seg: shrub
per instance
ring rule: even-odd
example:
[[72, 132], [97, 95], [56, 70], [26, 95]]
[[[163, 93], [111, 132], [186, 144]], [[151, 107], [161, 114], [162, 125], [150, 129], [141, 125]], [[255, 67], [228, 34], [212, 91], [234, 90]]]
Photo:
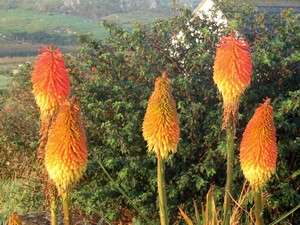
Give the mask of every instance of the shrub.
[[1, 167], [0, 178], [27, 177], [37, 173], [37, 164], [38, 166], [37, 158], [38, 134], [39, 118], [38, 111], [35, 105], [31, 90], [30, 77], [31, 65], [26, 63], [22, 70], [17, 74], [13, 76], [9, 89], [3, 92], [0, 97], [0, 115], [1, 119], [0, 126], [0, 131], [1, 135], [0, 140], [0, 162]]
[[[132, 30], [128, 31], [116, 26], [104, 24], [111, 34], [104, 42], [98, 42], [92, 37], [81, 35], [80, 39], [84, 47], [70, 63], [75, 93], [80, 96], [85, 117], [86, 129], [88, 133], [90, 160], [87, 176], [88, 180], [80, 190], [77, 197], [83, 196], [88, 199], [88, 203], [98, 207], [104, 213], [116, 218], [118, 205], [123, 205], [130, 208], [123, 196], [116, 192], [99, 167], [98, 161], [102, 161], [112, 177], [131, 198], [133, 202], [149, 215], [157, 218], [157, 204], [155, 196], [155, 157], [146, 153], [146, 145], [141, 136], [142, 119], [146, 108], [146, 104], [153, 88], [154, 79], [166, 68], [171, 75], [181, 124], [181, 138], [177, 153], [166, 160], [167, 193], [171, 214], [175, 223], [178, 205], [184, 204], [188, 210], [192, 210], [193, 199], [203, 200], [211, 182], [216, 185], [217, 204], [221, 204], [221, 195], [225, 181], [225, 151], [224, 134], [220, 129], [222, 110], [220, 98], [212, 81], [212, 68], [216, 44], [220, 36], [227, 31], [204, 15], [203, 21], [187, 12], [183, 16], [170, 19], [157, 21], [148, 27], [138, 25]], [[290, 25], [286, 25], [280, 17], [273, 20], [270, 30], [263, 30], [262, 21], [267, 23], [268, 19], [262, 16], [255, 20], [244, 20], [236, 21], [236, 29], [245, 27], [245, 22], [251, 29], [244, 35], [250, 45], [254, 67], [252, 83], [242, 100], [240, 108], [240, 121], [235, 143], [240, 143], [241, 135], [256, 106], [267, 96], [274, 100], [276, 125], [278, 129], [279, 159], [276, 175], [272, 178], [267, 190], [275, 190], [277, 201], [272, 196], [267, 200], [268, 216], [270, 221], [295, 206], [300, 197], [296, 192], [297, 163], [296, 150], [298, 142], [296, 130], [289, 127], [299, 127], [299, 121], [295, 121], [299, 104], [293, 100], [296, 104], [292, 111], [278, 111], [293, 96], [297, 95], [299, 76], [296, 76], [296, 63], [298, 59], [294, 44], [297, 33], [297, 18], [288, 11], [284, 11], [281, 16], [286, 18]], [[234, 197], [241, 191], [243, 178], [240, 171], [238, 159], [236, 156]], [[176, 46], [171, 44], [172, 37], [182, 31], [185, 39]], [[291, 33], [288, 39], [284, 38], [287, 33]], [[199, 32], [196, 40], [194, 30]], [[289, 198], [283, 193], [288, 193], [292, 196]], [[285, 146], [284, 142], [288, 142], [290, 146]], [[137, 212], [131, 211], [134, 217]], [[288, 130], [283, 132], [283, 127]], [[282, 184], [277, 187], [276, 183]], [[280, 208], [277, 212], [276, 207]]]

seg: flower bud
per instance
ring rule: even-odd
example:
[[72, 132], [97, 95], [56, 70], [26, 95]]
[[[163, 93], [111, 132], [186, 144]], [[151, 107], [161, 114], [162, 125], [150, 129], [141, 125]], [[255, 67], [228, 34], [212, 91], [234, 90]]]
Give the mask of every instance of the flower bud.
[[242, 95], [249, 84], [251, 79], [252, 67], [250, 56], [248, 49], [248, 44], [242, 39], [236, 39], [232, 33], [230, 37], [222, 37], [218, 46], [215, 59], [214, 66], [214, 70], [213, 79], [222, 95], [223, 99], [223, 106], [224, 110], [223, 123], [222, 128], [225, 129], [230, 118], [236, 120], [237, 118], [238, 107], [239, 103], [241, 94]]
[[19, 216], [17, 212], [13, 212], [15, 213], [11, 214], [11, 216], [10, 216], [8, 225], [21, 225], [22, 223], [21, 217]]
[[178, 116], [176, 108], [176, 104], [172, 94], [171, 80], [165, 71], [162, 76], [157, 78], [155, 84], [155, 89], [152, 95], [149, 100], [148, 105], [144, 119], [143, 124], [143, 138], [147, 141], [148, 145], [148, 150], [160, 154], [163, 159], [167, 157], [169, 152], [175, 153], [177, 150], [177, 145], [179, 141], [179, 137], [180, 133]]
[[66, 71], [65, 63], [59, 48], [56, 51], [51, 44], [49, 49], [45, 46], [41, 46], [45, 49], [40, 50], [41, 53], [36, 61], [34, 65], [34, 69], [32, 75], [31, 80], [33, 84], [33, 89], [32, 93], [34, 94], [36, 102], [40, 109], [42, 118], [51, 115], [51, 117], [54, 113], [64, 101], [68, 97], [70, 89], [70, 81]]
[[247, 125], [243, 135], [242, 141], [240, 147], [240, 157], [241, 167], [245, 177], [250, 183], [252, 189], [256, 190], [259, 188], [261, 189], [270, 178], [275, 171], [276, 167], [277, 156], [276, 131], [273, 120], [273, 109], [270, 103], [270, 99], [267, 99], [264, 104], [263, 104], [257, 108], [253, 116]]
[[56, 119], [52, 125], [51, 129], [50, 129], [47, 143], [45, 147], [45, 165], [50, 178], [55, 182], [59, 192], [70, 190], [72, 187], [81, 177], [86, 168], [87, 162], [87, 156], [88, 156], [86, 144], [86, 138], [80, 114], [80, 106], [75, 101], [73, 97], [70, 101], [66, 100], [58, 113]]

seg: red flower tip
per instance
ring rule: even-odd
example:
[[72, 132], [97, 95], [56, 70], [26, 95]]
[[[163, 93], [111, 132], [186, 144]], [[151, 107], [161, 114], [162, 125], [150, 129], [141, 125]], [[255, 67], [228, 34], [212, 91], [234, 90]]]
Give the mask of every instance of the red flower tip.
[[222, 37], [219, 42], [216, 54], [214, 65], [214, 70], [213, 79], [217, 86], [223, 97], [224, 107], [224, 111], [223, 128], [226, 128], [227, 124], [230, 118], [236, 118], [240, 97], [243, 93], [250, 82], [251, 78], [252, 69], [252, 65], [248, 48], [248, 43], [241, 38], [237, 38], [232, 34], [228, 37]]
[[31, 80], [33, 84], [33, 89], [32, 93], [34, 94], [36, 101], [40, 109], [42, 117], [48, 114], [53, 115], [54, 113], [65, 100], [69, 94], [70, 88], [70, 82], [69, 78], [67, 74], [65, 63], [59, 48], [55, 50], [51, 44], [49, 49], [44, 45], [41, 46], [44, 48], [39, 50], [41, 53], [35, 63], [34, 68], [32, 75]]

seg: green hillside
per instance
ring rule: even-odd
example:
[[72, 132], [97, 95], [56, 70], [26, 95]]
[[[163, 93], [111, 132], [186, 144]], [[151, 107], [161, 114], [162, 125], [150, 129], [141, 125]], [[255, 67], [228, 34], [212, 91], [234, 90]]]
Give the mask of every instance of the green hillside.
[[[61, 46], [73, 46], [77, 44], [77, 35], [80, 34], [90, 33], [94, 35], [99, 39], [103, 39], [106, 34], [102, 27], [99, 25], [99, 21], [104, 20], [113, 23], [121, 24], [127, 26], [136, 23], [148, 23], [159, 18], [164, 18], [172, 16], [173, 1], [169, 0], [147, 0], [143, 1], [139, 0], [93, 0], [89, 1], [75, 0], [0, 0], [0, 43], [2, 50], [0, 53], [0, 57], [31, 54], [27, 47], [22, 47], [22, 45], [38, 45], [41, 43], [47, 44], [54, 43]], [[200, 1], [181, 1], [181, 4], [188, 3], [192, 8]], [[13, 50], [15, 45], [18, 45], [18, 51]]]

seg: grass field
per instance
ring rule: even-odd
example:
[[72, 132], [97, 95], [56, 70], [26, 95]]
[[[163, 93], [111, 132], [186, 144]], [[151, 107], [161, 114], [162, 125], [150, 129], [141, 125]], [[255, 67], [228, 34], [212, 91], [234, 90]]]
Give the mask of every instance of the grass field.
[[21, 182], [17, 180], [7, 181], [0, 180], [0, 206], [1, 204], [0, 211], [0, 224], [4, 224], [8, 220], [8, 216], [14, 212], [15, 211], [24, 210], [20, 207], [20, 203], [24, 197], [25, 192], [26, 190], [21, 191], [21, 189], [25, 189], [24, 188]]
[[8, 76], [4, 75], [0, 75], [0, 90], [2, 90], [6, 89], [11, 78]]
[[[0, 54], [0, 89], [6, 88], [13, 71], [18, 69], [18, 65], [29, 61], [33, 62], [35, 60], [28, 60], [28, 57], [37, 56], [40, 44], [60, 46], [63, 52], [73, 52], [79, 45], [76, 38], [78, 34], [92, 34], [98, 39], [102, 39], [107, 35], [107, 31], [100, 25], [100, 20], [104, 20], [110, 23], [120, 24], [125, 27], [129, 27], [136, 23], [146, 24], [158, 19], [172, 16], [171, 10], [172, 6], [172, 1], [166, 0], [161, 1], [162, 4], [154, 10], [149, 10], [146, 5], [148, 1], [144, 1], [145, 5], [136, 6], [136, 10], [133, 8], [127, 11], [118, 11], [119, 6], [116, 1], [98, 0], [92, 0], [88, 2], [80, 2], [80, 11], [65, 11], [61, 9], [65, 2], [61, 0], [56, 0], [50, 1], [46, 0], [34, 1], [26, 0], [12, 1], [0, 0], [0, 45], [1, 49]], [[190, 2], [194, 7], [198, 0], [182, 0], [181, 3]], [[96, 15], [100, 16], [99, 19], [91, 18]]]
[[[45, 30], [51, 34], [54, 33], [64, 32], [68, 34], [77, 33], [84, 33], [89, 32], [96, 35], [99, 35], [103, 32], [96, 21], [78, 16], [69, 15], [65, 14], [51, 14], [40, 12], [34, 11], [36, 12], [19, 9], [12, 10], [1, 10], [1, 31], [3, 34], [18, 33], [26, 32], [30, 33], [34, 33]], [[70, 29], [68, 30], [64, 30], [61, 28]]]
[[37, 206], [31, 205], [25, 203], [23, 203], [28, 201], [33, 198], [34, 198], [34, 195], [32, 187], [33, 183], [30, 183], [30, 181], [20, 179], [6, 180], [1, 180], [0, 178], [0, 224], [6, 224], [10, 215], [15, 211], [21, 214], [32, 211], [35, 211], [37, 208]]
[[14, 72], [16, 73], [18, 71], [19, 67], [19, 65], [29, 62], [34, 63], [34, 61], [36, 57], [0, 57], [0, 90], [3, 90], [7, 88], [10, 81], [12, 77]]
[[13, 193], [19, 192], [19, 186], [18, 182], [14, 181], [6, 181], [0, 180], [0, 206], [1, 204], [0, 211], [0, 224], [4, 224], [8, 220], [8, 216], [13, 212], [17, 210], [18, 210], [18, 205], [21, 197], [23, 196], [18, 196]]
[[[125, 13], [120, 12], [112, 13], [114, 9], [108, 9], [107, 15], [97, 19], [93, 19], [83, 15], [89, 12], [64, 12], [59, 9], [63, 1], [59, 0], [51, 1], [39, 1], [39, 6], [33, 1], [22, 0], [15, 2], [0, 0], [0, 57], [8, 57], [35, 55], [36, 49], [41, 43], [47, 45], [52, 43], [61, 47], [75, 46], [79, 45], [76, 37], [80, 34], [90, 34], [94, 35], [96, 39], [105, 39], [107, 32], [100, 24], [100, 20], [105, 20], [110, 23], [114, 23], [128, 27], [135, 23], [148, 23], [157, 19], [170, 16], [162, 9], [155, 11], [156, 12], [143, 10], [129, 11]], [[98, 2], [93, 1], [94, 5], [88, 6], [95, 12], [98, 7], [103, 10], [99, 2], [106, 2], [103, 0]], [[114, 3], [107, 1], [106, 7], [111, 4], [113, 6]], [[83, 9], [89, 4], [82, 2]], [[55, 12], [55, 7], [57, 8]]]
[[[105, 30], [99, 24], [99, 22], [77, 16], [58, 14], [50, 14], [39, 12], [26, 11], [19, 9], [8, 11], [0, 10], [0, 45], [9, 50], [8, 46], [24, 44], [35, 45], [43, 43], [48, 45], [51, 43], [63, 45], [73, 45], [77, 43], [76, 36], [79, 34], [89, 33], [102, 40], [106, 35]], [[8, 50], [7, 56], [11, 56]], [[3, 56], [4, 52], [0, 55]]]
[[[27, 42], [31, 44], [40, 44], [40, 41], [55, 40], [62, 43], [66, 42], [73, 44], [75, 35], [89, 33], [93, 35], [98, 39], [103, 39], [107, 34], [103, 27], [99, 25], [100, 20], [105, 20], [109, 22], [125, 25], [129, 25], [137, 22], [140, 23], [148, 23], [159, 18], [164, 18], [170, 16], [164, 8], [154, 11], [150, 11], [143, 9], [125, 12], [118, 12], [118, 10], [112, 7], [116, 4], [108, 1], [103, 5], [94, 1], [92, 6], [87, 3], [81, 3], [82, 11], [70, 12], [63, 11], [59, 9], [63, 4], [62, 1], [40, 1], [40, 7], [34, 1], [19, 1], [15, 3], [9, 3], [6, 1], [0, 0], [0, 45], [15, 44], [23, 43]], [[98, 7], [101, 10], [107, 9], [106, 15], [102, 16], [97, 19], [88, 17], [89, 11], [83, 11], [89, 9], [95, 13]], [[111, 4], [111, 8], [106, 8], [110, 6]], [[55, 12], [55, 7], [57, 8]]]

